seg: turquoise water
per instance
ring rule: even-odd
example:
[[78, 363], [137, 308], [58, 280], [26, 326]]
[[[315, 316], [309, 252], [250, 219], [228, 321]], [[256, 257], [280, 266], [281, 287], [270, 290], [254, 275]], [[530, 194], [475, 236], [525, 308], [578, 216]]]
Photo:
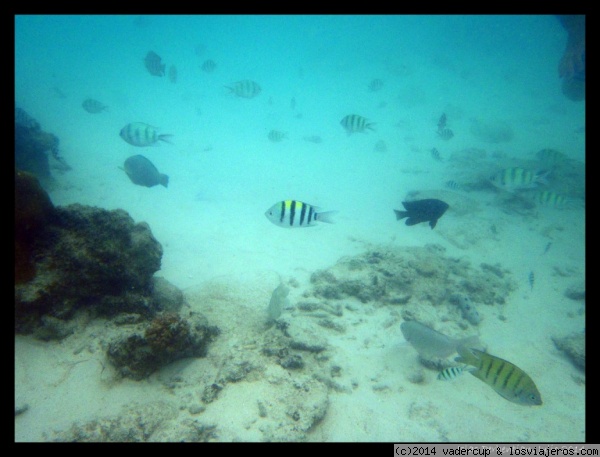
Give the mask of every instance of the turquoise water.
[[[536, 245], [536, 292], [545, 282], [542, 272], [564, 263], [558, 253], [569, 253], [568, 262], [584, 272], [584, 181], [566, 182], [556, 175], [553, 189], [572, 198], [574, 204], [564, 212], [528, 213], [523, 217], [477, 179], [510, 166], [536, 168], [535, 153], [544, 148], [556, 149], [582, 168], [585, 161], [585, 102], [574, 102], [563, 96], [557, 66], [566, 44], [566, 32], [553, 16], [16, 16], [15, 21], [15, 103], [60, 139], [60, 153], [73, 169], [65, 173], [54, 172], [55, 182], [47, 188], [56, 206], [77, 202], [109, 209], [124, 208], [137, 221], [146, 221], [165, 250], [160, 274], [183, 289], [228, 273], [231, 277], [269, 269], [285, 275], [328, 267], [341, 257], [361, 251], [357, 242], [405, 245], [445, 244], [451, 253], [506, 266], [523, 279], [531, 271], [532, 243]], [[408, 228], [392, 214], [411, 191], [444, 190], [448, 179], [472, 186], [468, 195], [482, 211], [462, 227], [460, 215], [447, 213], [433, 230], [424, 224]], [[285, 199], [296, 199], [336, 213], [336, 224], [287, 230], [270, 223], [263, 214], [274, 204]], [[120, 168], [128, 156], [142, 154], [169, 177], [169, 188], [135, 186]], [[119, 131], [130, 122], [143, 122], [172, 137], [171, 142], [140, 148], [122, 141]], [[339, 121], [353, 113], [375, 123], [374, 131], [347, 134]], [[253, 98], [238, 97], [226, 88], [243, 79], [258, 82], [261, 92]], [[166, 65], [166, 76], [152, 76], [143, 64], [147, 52], [154, 51]], [[394, 441], [394, 435], [345, 435], [332, 431], [322, 439]], [[475, 224], [493, 219], [505, 236], [484, 236]], [[91, 97], [109, 108], [98, 114], [86, 113], [81, 103]], [[446, 141], [437, 133], [438, 122], [444, 112], [454, 136]], [[561, 313], [548, 317], [542, 335], [561, 328]], [[581, 392], [571, 405], [565, 400], [556, 408], [584, 412]], [[566, 218], [572, 220], [555, 239], [542, 236]], [[578, 421], [562, 440], [579, 440], [583, 424]], [[451, 159], [468, 150], [480, 151], [465, 162]], [[280, 142], [268, 139], [271, 129], [286, 133]], [[202, 71], [201, 64], [210, 59], [217, 64], [213, 72]], [[537, 258], [549, 240], [555, 242], [545, 258]], [[513, 439], [547, 440], [547, 435], [519, 437]], [[471, 230], [472, 237], [456, 241], [459, 233]], [[177, 81], [169, 79], [170, 66], [176, 67]], [[374, 79], [382, 80], [381, 88], [369, 89]], [[443, 161], [432, 158], [431, 149], [437, 148]], [[470, 441], [490, 434], [459, 436]], [[21, 439], [40, 439], [21, 431]], [[578, 329], [579, 321], [566, 327]]]

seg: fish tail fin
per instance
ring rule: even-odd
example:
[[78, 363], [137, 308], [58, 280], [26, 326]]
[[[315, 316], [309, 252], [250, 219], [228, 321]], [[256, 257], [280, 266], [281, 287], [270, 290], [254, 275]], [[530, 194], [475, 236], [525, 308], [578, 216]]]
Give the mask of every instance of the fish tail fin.
[[166, 188], [168, 187], [169, 179], [168, 175], [164, 174], [160, 174], [159, 179], [159, 183], [165, 187]]
[[163, 141], [170, 144], [173, 144], [171, 140], [170, 139], [174, 136], [171, 134], [162, 134], [158, 135], [158, 140]]
[[395, 210], [394, 211], [396, 215], [396, 219], [399, 220], [400, 220], [408, 216], [409, 213], [407, 211]]
[[535, 174], [535, 182], [539, 184], [546, 185], [550, 184], [549, 183], [548, 179], [549, 179], [552, 172], [552, 170], [537, 170]]
[[366, 124], [366, 129], [368, 129], [372, 131], [376, 131], [377, 130], [373, 127], [377, 124], [373, 122]]
[[335, 211], [318, 212], [316, 216], [316, 220], [320, 222], [332, 223], [336, 223], [335, 222], [332, 218], [332, 216], [339, 212], [334, 210]]

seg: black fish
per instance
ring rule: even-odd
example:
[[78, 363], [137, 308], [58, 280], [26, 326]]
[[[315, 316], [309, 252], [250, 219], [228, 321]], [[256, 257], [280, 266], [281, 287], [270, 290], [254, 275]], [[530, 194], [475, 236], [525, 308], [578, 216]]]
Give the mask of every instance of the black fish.
[[142, 186], [151, 187], [160, 184], [167, 188], [168, 185], [169, 178], [167, 175], [159, 173], [156, 167], [145, 157], [141, 155], [135, 155], [130, 157], [125, 161], [123, 169], [133, 183]]
[[422, 222], [428, 222], [432, 229], [436, 226], [438, 220], [445, 212], [449, 207], [448, 203], [435, 199], [424, 199], [422, 200], [406, 201], [402, 203], [406, 211], [394, 210], [397, 220], [398, 220], [408, 217], [405, 224], [409, 226]]
[[161, 62], [162, 58], [152, 51], [149, 51], [144, 60], [146, 68], [151, 75], [158, 76], [165, 76], [165, 69], [166, 65]]

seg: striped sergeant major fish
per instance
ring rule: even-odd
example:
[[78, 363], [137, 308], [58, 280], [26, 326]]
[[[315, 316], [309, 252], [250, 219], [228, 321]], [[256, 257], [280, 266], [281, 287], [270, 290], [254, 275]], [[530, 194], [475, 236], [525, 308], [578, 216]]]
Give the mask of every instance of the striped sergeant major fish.
[[445, 381], [452, 380], [456, 378], [466, 371], [471, 371], [473, 368], [465, 366], [452, 366], [454, 367], [449, 367], [443, 370], [438, 373], [437, 379]]
[[333, 223], [331, 216], [338, 211], [334, 211], [320, 212], [318, 208], [312, 205], [295, 200], [284, 200], [275, 204], [265, 212], [265, 216], [273, 223], [281, 227], [289, 228], [313, 226], [316, 221]]
[[551, 191], [543, 190], [545, 191], [536, 192], [533, 197], [534, 202], [542, 206], [553, 208], [563, 208], [567, 200], [565, 196]]
[[121, 138], [128, 143], [134, 146], [143, 147], [151, 146], [156, 144], [160, 141], [171, 143], [169, 139], [173, 135], [169, 134], [158, 134], [156, 128], [141, 122], [135, 122], [126, 125], [121, 129], [120, 134]]
[[340, 122], [340, 123], [346, 131], [348, 135], [357, 132], [365, 132], [368, 130], [374, 131], [374, 123], [368, 121], [365, 117], [355, 114], [351, 114], [344, 117]]
[[259, 84], [251, 80], [242, 80], [231, 84], [230, 86], [225, 86], [232, 93], [239, 97], [244, 98], [252, 98], [256, 96], [261, 92], [261, 88]]
[[535, 188], [540, 184], [545, 184], [547, 183], [546, 179], [549, 173], [548, 171], [533, 171], [519, 167], [509, 167], [498, 172], [490, 178], [490, 182], [499, 189], [511, 192], [519, 190]]
[[457, 349], [460, 356], [455, 359], [457, 362], [466, 364], [475, 367], [470, 373], [484, 382], [494, 389], [497, 393], [506, 399], [517, 404], [529, 406], [542, 404], [541, 395], [532, 379], [521, 369], [515, 365], [507, 361], [500, 358], [473, 348], [469, 348], [462, 346]]

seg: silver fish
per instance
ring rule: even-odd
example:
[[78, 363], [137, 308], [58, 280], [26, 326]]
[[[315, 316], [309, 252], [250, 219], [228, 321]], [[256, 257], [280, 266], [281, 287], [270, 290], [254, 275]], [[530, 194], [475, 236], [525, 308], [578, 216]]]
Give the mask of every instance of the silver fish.
[[415, 321], [406, 321], [401, 324], [401, 330], [406, 340], [413, 346], [420, 356], [426, 359], [437, 358], [444, 359], [457, 352], [458, 346], [465, 345], [470, 347], [479, 346], [479, 338], [474, 336], [458, 339], [449, 337], [425, 325]]
[[290, 289], [281, 282], [279, 286], [274, 290], [271, 296], [268, 308], [268, 315], [269, 321], [274, 321], [280, 317], [285, 306], [290, 303], [288, 299], [287, 299]]
[[231, 86], [225, 86], [232, 93], [239, 97], [244, 98], [252, 98], [256, 96], [261, 92], [261, 88], [259, 84], [251, 80], [243, 80], [231, 84]]

